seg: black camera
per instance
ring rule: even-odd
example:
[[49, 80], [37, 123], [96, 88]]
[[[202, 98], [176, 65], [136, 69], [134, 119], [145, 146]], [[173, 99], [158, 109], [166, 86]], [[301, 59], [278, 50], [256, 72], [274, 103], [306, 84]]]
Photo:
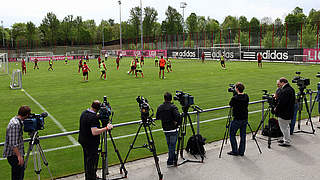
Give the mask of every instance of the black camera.
[[194, 97], [187, 93], [185, 93], [181, 91], [176, 91], [176, 96], [174, 96], [174, 100], [176, 100], [180, 102], [181, 106], [186, 107], [187, 107], [194, 104]]
[[292, 81], [292, 83], [296, 83], [299, 87], [299, 89], [305, 89], [306, 87], [306, 86], [310, 85], [310, 79], [307, 79], [300, 76], [301, 72], [297, 72], [295, 73], [299, 76], [295, 76]]
[[235, 95], [237, 94], [237, 93], [235, 89], [235, 84], [229, 84], [228, 92], [232, 92], [234, 96]]
[[269, 104], [271, 107], [275, 107], [276, 103], [276, 100], [274, 96], [270, 94], [269, 95], [267, 90], [261, 90], [264, 92], [262, 98], [262, 99], [266, 99]]
[[100, 120], [103, 126], [107, 126], [108, 122], [109, 124], [110, 117], [112, 113], [112, 109], [108, 101], [107, 100], [107, 96], [104, 96], [103, 101], [100, 106], [99, 112], [98, 113], [98, 117]]
[[46, 112], [44, 112], [40, 114], [31, 114], [23, 121], [24, 129], [25, 132], [34, 132], [39, 130], [43, 130], [44, 128], [44, 118], [48, 116], [48, 113]]
[[[141, 114], [141, 118], [143, 122], [147, 122], [149, 119], [152, 123], [152, 118], [151, 118], [153, 115], [154, 114], [152, 108], [151, 109], [147, 99], [142, 96], [138, 96], [136, 99], [137, 103], [138, 102]], [[150, 110], [152, 110], [152, 114], [150, 116]]]

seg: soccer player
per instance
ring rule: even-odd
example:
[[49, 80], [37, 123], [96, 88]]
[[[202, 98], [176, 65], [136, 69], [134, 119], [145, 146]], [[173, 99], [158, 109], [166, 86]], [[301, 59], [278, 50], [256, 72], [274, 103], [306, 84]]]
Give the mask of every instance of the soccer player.
[[162, 55], [161, 58], [159, 62], [159, 68], [160, 66], [159, 74], [159, 78], [161, 78], [161, 70], [162, 72], [162, 79], [166, 78], [164, 76], [164, 71], [166, 63], [165, 58], [164, 60]]
[[38, 63], [38, 59], [36, 57], [34, 60], [34, 70], [35, 68], [39, 69]]
[[82, 67], [83, 77], [83, 78], [84, 81], [88, 81], [88, 71], [90, 71], [89, 67], [87, 65], [85, 61]]
[[116, 59], [117, 66], [117, 70], [119, 70], [119, 65], [120, 59], [119, 54]]
[[108, 53], [106, 51], [105, 53], [105, 61], [107, 61], [108, 57]]
[[53, 58], [51, 57], [49, 61], [49, 65], [48, 72], [51, 68], [52, 72], [54, 70], [53, 67]]
[[158, 65], [158, 60], [159, 62], [158, 57], [159, 56], [155, 56], [155, 65], [157, 68]]
[[143, 79], [144, 77], [142, 70], [142, 65], [141, 64], [137, 59], [136, 65], [136, 69], [135, 74], [137, 78], [137, 76], [138, 71], [141, 75]]
[[89, 57], [87, 53], [86, 57], [86, 61], [89, 62]]
[[142, 55], [140, 59], [141, 59], [141, 64], [145, 65], [144, 64], [144, 56]]
[[99, 54], [98, 59], [98, 65], [100, 69], [101, 58]]
[[22, 74], [26, 74], [26, 63], [24, 58], [22, 58], [22, 64], [21, 62], [22, 68]]
[[83, 65], [82, 64], [82, 58], [80, 56], [79, 65], [78, 63], [79, 68], [78, 69], [78, 73], [80, 73], [80, 68], [81, 70]]
[[167, 62], [166, 67], [168, 74], [169, 72], [169, 68], [171, 73], [172, 72], [172, 68], [171, 61], [167, 56]]
[[226, 69], [225, 62], [225, 60], [224, 55], [221, 55], [220, 58], [220, 62], [223, 69]]
[[258, 62], [258, 67], [262, 68], [262, 57], [260, 53], [259, 52], [257, 56]]
[[65, 59], [65, 64], [69, 63], [68, 62], [68, 58], [66, 54]]
[[202, 63], [204, 63], [205, 57], [204, 51], [203, 53], [202, 51], [201, 60], [202, 58]]
[[131, 69], [130, 70], [128, 73], [129, 75], [131, 73], [133, 75], [135, 71], [136, 67], [136, 60], [134, 57], [130, 64]]
[[106, 80], [106, 69], [107, 71], [106, 66], [103, 60], [102, 63], [99, 65], [101, 73], [100, 79], [102, 79], [102, 76], [104, 76], [104, 80]]

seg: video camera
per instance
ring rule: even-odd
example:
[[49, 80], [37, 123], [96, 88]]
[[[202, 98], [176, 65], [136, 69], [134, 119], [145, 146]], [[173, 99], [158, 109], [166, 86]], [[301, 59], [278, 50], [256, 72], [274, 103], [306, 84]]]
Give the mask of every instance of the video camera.
[[[138, 96], [136, 99], [137, 103], [138, 102], [141, 114], [141, 118], [144, 123], [148, 121], [148, 120], [152, 122], [153, 121], [151, 117], [154, 115], [153, 110], [148, 103], [148, 100], [142, 96]], [[150, 114], [150, 109], [152, 112], [151, 116]]]
[[275, 95], [269, 94], [267, 90], [261, 90], [264, 92], [262, 98], [262, 99], [266, 99], [269, 104], [271, 107], [275, 107], [276, 103], [276, 100], [274, 96]]
[[194, 97], [187, 93], [185, 93], [181, 91], [176, 91], [176, 96], [174, 96], [174, 100], [176, 100], [180, 102], [181, 106], [186, 107], [187, 107], [194, 104]]
[[[299, 87], [299, 89], [305, 89], [306, 87], [306, 86], [310, 85], [310, 79], [307, 79], [300, 76], [301, 72], [296, 72], [297, 76], [294, 77], [292, 81], [292, 83], [296, 83]], [[318, 73], [317, 78], [318, 76], [318, 75], [320, 76]]]
[[100, 120], [103, 126], [107, 126], [108, 122], [109, 124], [110, 117], [112, 113], [112, 109], [108, 101], [107, 100], [107, 96], [104, 96], [103, 98], [103, 102], [101, 103], [100, 108], [98, 113], [98, 117]]
[[25, 132], [34, 132], [39, 130], [43, 130], [44, 128], [44, 118], [48, 116], [48, 113], [46, 112], [44, 112], [40, 114], [31, 114], [23, 121], [24, 129]]
[[234, 96], [235, 95], [237, 94], [237, 93], [235, 89], [235, 84], [229, 84], [228, 92], [232, 92]]

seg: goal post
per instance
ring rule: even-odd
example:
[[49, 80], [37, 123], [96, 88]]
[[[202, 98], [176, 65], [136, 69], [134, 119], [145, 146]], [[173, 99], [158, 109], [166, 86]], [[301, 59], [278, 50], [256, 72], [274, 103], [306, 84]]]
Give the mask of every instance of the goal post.
[[52, 56], [53, 58], [53, 52], [26, 52], [26, 60], [29, 62], [34, 61], [36, 57], [39, 61], [45, 60], [49, 60]]
[[9, 67], [8, 58], [8, 54], [6, 53], [1, 53], [0, 56], [0, 75], [9, 75]]
[[11, 78], [10, 87], [12, 89], [22, 89], [22, 73], [20, 69], [17, 69], [13, 71], [12, 74]]
[[309, 55], [294, 55], [294, 63], [297, 64], [305, 64], [309, 63], [308, 56]]
[[228, 44], [214, 44], [214, 47], [199, 47], [198, 50], [199, 58], [201, 58], [202, 54], [203, 53], [204, 53], [205, 59], [218, 60], [220, 59], [221, 55], [224, 55], [225, 59], [228, 60], [241, 60], [241, 44], [239, 43], [232, 43]]

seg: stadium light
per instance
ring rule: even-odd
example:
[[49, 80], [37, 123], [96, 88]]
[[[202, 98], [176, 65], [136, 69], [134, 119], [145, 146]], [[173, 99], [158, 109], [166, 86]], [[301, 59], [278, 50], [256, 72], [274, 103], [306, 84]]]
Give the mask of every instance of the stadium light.
[[184, 10], [186, 8], [187, 4], [186, 2], [180, 2], [180, 8], [182, 8], [183, 10], [183, 33], [185, 28], [184, 17]]
[[140, 21], [141, 35], [141, 55], [143, 55], [143, 26], [142, 21], [143, 23], [142, 18], [143, 14], [142, 5], [142, 0], [140, 0], [141, 15]]
[[118, 3], [119, 3], [120, 15], [120, 49], [122, 52], [122, 37], [121, 24], [121, 0], [119, 0]]
[[4, 31], [3, 20], [1, 20], [2, 26], [2, 35], [3, 45], [3, 49], [5, 47], [4, 38]]

